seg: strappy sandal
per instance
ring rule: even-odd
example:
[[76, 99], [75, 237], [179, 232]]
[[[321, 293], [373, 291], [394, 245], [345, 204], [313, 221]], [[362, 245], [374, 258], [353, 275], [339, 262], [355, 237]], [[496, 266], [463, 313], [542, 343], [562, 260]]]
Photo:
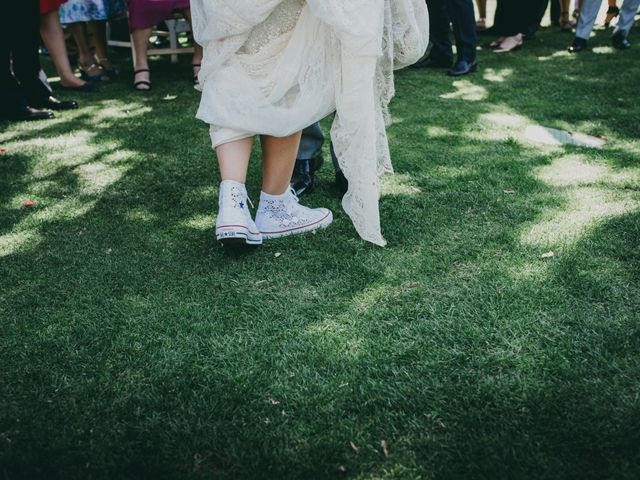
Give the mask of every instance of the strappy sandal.
[[120, 71], [112, 65], [111, 67], [105, 67], [102, 62], [110, 60], [107, 58], [95, 58], [98, 62], [99, 67], [101, 68], [103, 73], [110, 78], [117, 77], [120, 73]]
[[562, 12], [560, 17], [560, 21], [559, 23], [561, 32], [566, 33], [571, 33], [573, 30], [573, 24], [574, 23], [569, 20], [569, 12]]
[[[85, 67], [81, 65], [78, 66], [80, 73], [81, 78], [86, 81], [97, 82], [109, 79], [100, 68], [99, 66], [94, 63], [89, 66]], [[98, 74], [90, 75], [89, 71], [98, 69], [99, 73]]]
[[[199, 71], [198, 69], [198, 73], [194, 73], [193, 76], [193, 84], [196, 89], [199, 85], [199, 81], [198, 76]], [[195, 68], [201, 69], [201, 64], [192, 64], [192, 69], [195, 70]]]
[[609, 7], [606, 13], [605, 22], [604, 24], [606, 28], [608, 28], [612, 20], [617, 17], [620, 13], [620, 9], [616, 6], [613, 6]]
[[[148, 92], [152, 89], [152, 85], [150, 81], [146, 80], [140, 80], [136, 82], [135, 80], [135, 76], [139, 74], [140, 73], [146, 72], [150, 72], [151, 71], [147, 68], [143, 68], [145, 69], [139, 69], [134, 71], [134, 80], [133, 88], [138, 91], [144, 92]], [[140, 86], [145, 86], [148, 88], [140, 88]]]

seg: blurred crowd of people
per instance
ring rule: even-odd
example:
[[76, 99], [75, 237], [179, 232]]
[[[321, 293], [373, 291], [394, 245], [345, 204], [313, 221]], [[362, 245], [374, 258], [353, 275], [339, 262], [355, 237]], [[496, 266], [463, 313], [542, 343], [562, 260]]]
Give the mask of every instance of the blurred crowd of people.
[[[551, 23], [562, 32], [575, 33], [575, 37], [568, 49], [570, 53], [577, 53], [585, 49], [595, 22], [604, 0], [497, 0], [494, 20], [489, 28], [487, 14], [487, 0], [475, 0], [478, 13], [476, 18], [473, 0], [426, 0], [430, 15], [430, 33], [432, 46], [429, 54], [413, 66], [417, 68], [446, 68], [450, 76], [461, 76], [474, 72], [477, 68], [477, 57], [478, 37], [491, 35], [497, 38], [486, 45], [496, 53], [512, 52], [521, 48], [527, 39], [532, 37], [539, 29], [547, 9], [551, 9]], [[608, 7], [604, 23], [607, 28], [614, 19], [618, 18], [613, 33], [611, 43], [617, 49], [628, 49], [631, 45], [627, 37], [640, 7], [640, 0], [608, 0]], [[452, 29], [458, 55], [454, 62], [451, 34]]]
[[[134, 55], [133, 89], [149, 92], [152, 88], [147, 52], [153, 27], [180, 11], [190, 21], [189, 0], [21, 0], [5, 5], [6, 24], [0, 31], [0, 118], [12, 120], [28, 120], [53, 118], [52, 111], [77, 108], [76, 101], [62, 101], [55, 97], [40, 64], [39, 53], [40, 46], [49, 54], [59, 78], [56, 88], [62, 91], [92, 92], [100, 82], [111, 80], [120, 73], [110, 59], [106, 32], [107, 22], [127, 17]], [[550, 4], [552, 24], [562, 32], [576, 32], [568, 50], [575, 54], [585, 49], [598, 14], [604, 0], [498, 0], [493, 23], [487, 17], [487, 0], [458, 0], [426, 0], [430, 15], [430, 49], [423, 59], [415, 64], [414, 68], [443, 68], [451, 76], [468, 75], [477, 69], [478, 37], [492, 35], [497, 38], [487, 44], [496, 54], [519, 50], [538, 29]], [[631, 47], [627, 36], [640, 6], [640, 0], [608, 0], [605, 27], [617, 18], [611, 41], [614, 48], [623, 49]], [[196, 84], [203, 50], [193, 42], [192, 73]], [[75, 65], [70, 61], [68, 36], [77, 54]], [[453, 43], [458, 54], [454, 59]]]
[[[134, 54], [134, 71], [133, 88], [139, 91], [149, 91], [152, 87], [147, 53], [153, 27], [179, 12], [190, 22], [189, 0], [108, 0], [21, 0], [17, 2], [8, 2], [4, 10], [6, 17], [5, 25], [0, 31], [0, 118], [17, 121], [45, 119], [54, 117], [53, 111], [78, 108], [77, 101], [61, 101], [53, 95], [53, 91], [41, 67], [39, 54], [41, 50], [49, 54], [59, 78], [56, 90], [87, 93], [95, 90], [99, 82], [109, 81], [120, 73], [110, 59], [107, 38], [107, 22], [127, 17]], [[194, 43], [193, 66], [193, 78], [196, 83], [203, 50]], [[73, 40], [73, 46], [77, 53], [77, 66], [72, 66], [67, 38], [70, 34]]]

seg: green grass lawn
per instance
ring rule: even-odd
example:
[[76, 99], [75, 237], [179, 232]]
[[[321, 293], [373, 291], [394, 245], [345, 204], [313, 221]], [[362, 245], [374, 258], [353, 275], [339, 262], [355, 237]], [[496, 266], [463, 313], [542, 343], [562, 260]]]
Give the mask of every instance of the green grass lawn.
[[[270, 242], [249, 254], [230, 254], [215, 243], [214, 228], [218, 173], [205, 125], [193, 118], [199, 97], [191, 86], [188, 58], [176, 68], [166, 59], [153, 61], [154, 92], [143, 96], [130, 88], [131, 69], [96, 93], [76, 96], [82, 107], [42, 123], [0, 125], [0, 261], [0, 479], [194, 479], [281, 478], [500, 479], [640, 479], [640, 171], [640, 28], [631, 33], [634, 49], [621, 53], [609, 48], [608, 32], [597, 31], [590, 52], [571, 57], [563, 51], [572, 38], [547, 28], [515, 55], [480, 52], [480, 72], [455, 82], [438, 72], [400, 71], [389, 136], [397, 175], [385, 179], [380, 211], [388, 248], [361, 242], [341, 208], [329, 164], [321, 171], [318, 190], [303, 202], [332, 208], [337, 219], [327, 231]], [[605, 137], [603, 150], [531, 143], [527, 126], [540, 125]], [[248, 187], [254, 199], [258, 196], [260, 164], [256, 153]]]

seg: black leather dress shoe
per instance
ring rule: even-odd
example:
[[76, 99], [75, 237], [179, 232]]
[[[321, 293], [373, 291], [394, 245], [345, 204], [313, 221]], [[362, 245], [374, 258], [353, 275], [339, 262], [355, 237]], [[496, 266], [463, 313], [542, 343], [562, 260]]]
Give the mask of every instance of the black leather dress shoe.
[[62, 101], [50, 95], [48, 98], [42, 101], [38, 102], [31, 102], [32, 106], [39, 109], [60, 110], [69, 110], [78, 108], [78, 103], [72, 100], [66, 101]]
[[38, 110], [31, 107], [26, 106], [4, 113], [1, 117], [8, 120], [17, 121], [24, 121], [41, 120], [54, 118], [54, 114], [51, 112]]
[[586, 49], [587, 45], [587, 40], [583, 39], [579, 37], [575, 37], [571, 46], [568, 47], [568, 51], [571, 53], [577, 53], [582, 51]]
[[631, 43], [630, 43], [622, 32], [619, 32], [612, 36], [612, 45], [617, 49], [623, 50], [628, 49], [631, 47]]
[[430, 56], [428, 56], [420, 60], [411, 66], [413, 68], [450, 68], [453, 63], [451, 59], [438, 58]]
[[456, 62], [453, 68], [447, 72], [447, 75], [455, 77], [463, 76], [475, 72], [477, 69], [477, 60], [470, 62], [464, 59]]
[[323, 159], [321, 155], [312, 159], [297, 159], [294, 167], [294, 171], [290, 183], [297, 196], [312, 192], [315, 186], [315, 174], [321, 167], [323, 163]]
[[340, 192], [343, 196], [347, 192], [348, 188], [348, 182], [344, 174], [341, 170], [337, 170], [335, 174], [335, 182], [336, 186]]

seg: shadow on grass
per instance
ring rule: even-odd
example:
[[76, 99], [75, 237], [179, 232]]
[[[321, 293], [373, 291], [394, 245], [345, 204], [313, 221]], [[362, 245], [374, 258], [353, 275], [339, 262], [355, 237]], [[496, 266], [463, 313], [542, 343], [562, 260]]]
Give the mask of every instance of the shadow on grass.
[[[98, 96], [101, 107], [62, 116], [59, 123], [8, 132], [11, 159], [0, 159], [3, 182], [0, 239], [23, 235], [22, 243], [0, 258], [3, 374], [0, 390], [0, 470], [7, 478], [332, 478], [336, 476], [414, 478], [427, 472], [432, 478], [636, 478], [638, 473], [637, 354], [640, 343], [638, 327], [638, 213], [631, 210], [589, 220], [570, 241], [523, 242], [523, 234], [555, 212], [571, 209], [570, 186], [548, 184], [538, 171], [558, 158], [579, 151], [571, 147], [537, 148], [509, 137], [486, 138], [481, 116], [500, 110], [539, 122], [556, 122], [554, 101], [535, 106], [520, 93], [535, 52], [509, 65], [502, 58], [486, 58], [489, 81], [473, 78], [460, 85], [419, 72], [402, 72], [390, 138], [399, 176], [386, 182], [381, 207], [389, 247], [383, 250], [360, 242], [327, 185], [331, 172], [322, 171], [320, 191], [307, 202], [329, 206], [338, 214], [329, 231], [270, 243], [254, 253], [231, 258], [215, 245], [212, 231], [216, 190], [206, 128], [192, 118], [196, 95], [170, 83], [179, 75], [158, 69], [155, 97], [145, 99], [110, 86]], [[614, 171], [638, 166], [624, 144], [636, 127], [613, 124], [614, 146], [601, 152], [579, 152]], [[552, 57], [541, 71], [554, 73], [542, 86], [562, 98], [576, 88], [575, 82], [557, 82], [563, 57]], [[617, 183], [597, 179], [585, 185], [618, 195]], [[100, 110], [130, 105], [131, 116], [99, 115]], [[559, 253], [549, 262], [539, 258], [547, 242]], [[257, 192], [258, 164], [253, 161], [250, 189]], [[20, 200], [29, 196], [38, 199], [34, 209], [23, 209]], [[566, 113], [571, 122], [585, 103]], [[116, 103], [104, 97], [113, 91], [121, 95]], [[389, 444], [389, 458], [382, 452], [381, 439]], [[79, 125], [88, 133], [73, 137]]]

